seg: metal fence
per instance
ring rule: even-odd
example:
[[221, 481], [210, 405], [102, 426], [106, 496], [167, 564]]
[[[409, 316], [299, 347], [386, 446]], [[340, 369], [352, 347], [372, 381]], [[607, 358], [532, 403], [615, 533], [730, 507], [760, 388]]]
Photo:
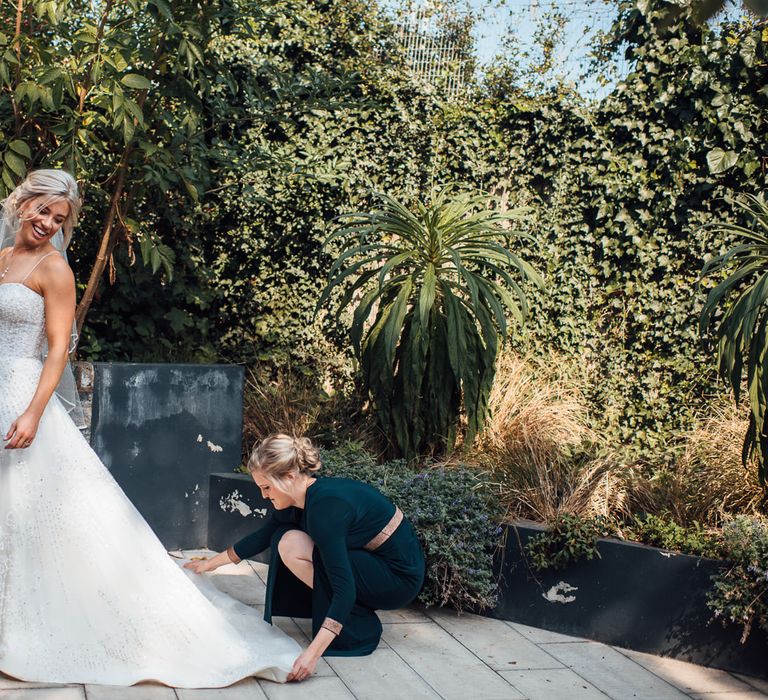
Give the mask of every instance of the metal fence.
[[437, 15], [428, 9], [417, 9], [408, 14], [401, 23], [400, 34], [400, 42], [405, 54], [408, 66], [414, 78], [419, 81], [439, 88], [448, 98], [454, 98], [460, 95], [466, 86], [469, 68], [465, 49], [460, 40], [456, 25], [451, 26], [451, 19]]

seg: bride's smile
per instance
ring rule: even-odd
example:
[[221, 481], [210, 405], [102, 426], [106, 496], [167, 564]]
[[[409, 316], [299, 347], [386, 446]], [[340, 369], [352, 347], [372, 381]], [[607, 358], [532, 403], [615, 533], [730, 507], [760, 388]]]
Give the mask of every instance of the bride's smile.
[[21, 220], [22, 225], [17, 237], [19, 243], [32, 247], [36, 247], [48, 241], [61, 227], [69, 214], [69, 205], [67, 201], [60, 199], [51, 201], [46, 197], [40, 197], [29, 202], [22, 213]]

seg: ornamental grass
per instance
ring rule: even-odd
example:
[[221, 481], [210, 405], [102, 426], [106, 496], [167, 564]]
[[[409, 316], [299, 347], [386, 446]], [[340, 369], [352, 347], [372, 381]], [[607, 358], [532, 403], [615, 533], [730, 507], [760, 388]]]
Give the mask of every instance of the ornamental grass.
[[765, 511], [765, 493], [760, 484], [754, 458], [745, 466], [742, 462], [742, 441], [747, 428], [749, 408], [745, 405], [735, 406], [730, 399], [724, 398], [712, 400], [707, 412], [697, 420], [690, 430], [682, 434], [678, 442], [678, 456], [670, 469], [660, 470], [647, 480], [637, 482], [633, 490], [634, 508], [640, 511], [668, 516], [682, 526], [697, 522], [719, 527], [726, 518], [739, 514], [758, 514]]
[[510, 518], [526, 517], [549, 522], [564, 513], [580, 516], [611, 516], [625, 512], [627, 507], [628, 470], [617, 456], [608, 451], [599, 433], [592, 426], [587, 400], [590, 379], [587, 367], [552, 353], [544, 359], [530, 355], [522, 357], [508, 350], [500, 357], [490, 401], [491, 417], [469, 458], [489, 473]]

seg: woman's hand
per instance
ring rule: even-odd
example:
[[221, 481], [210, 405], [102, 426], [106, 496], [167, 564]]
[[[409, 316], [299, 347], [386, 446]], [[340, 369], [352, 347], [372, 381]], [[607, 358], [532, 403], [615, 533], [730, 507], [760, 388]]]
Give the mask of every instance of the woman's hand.
[[4, 438], [7, 443], [4, 449], [23, 449], [30, 446], [36, 434], [40, 420], [40, 416], [31, 411], [27, 410], [13, 422]]
[[212, 571], [223, 565], [231, 563], [228, 553], [224, 551], [209, 559], [200, 559], [191, 561], [184, 564], [184, 568], [189, 569], [195, 573], [199, 574]]
[[183, 565], [185, 569], [189, 569], [198, 574], [204, 573], [213, 570], [211, 566], [210, 560], [205, 559], [201, 559], [188, 562]]
[[287, 677], [287, 681], [303, 681], [314, 673], [319, 657], [309, 648], [301, 653], [294, 663], [291, 671]]
[[301, 681], [306, 679], [314, 672], [318, 661], [334, 639], [336, 635], [328, 629], [323, 627], [318, 632], [306, 650], [298, 657], [294, 663], [291, 671], [287, 677], [287, 681]]

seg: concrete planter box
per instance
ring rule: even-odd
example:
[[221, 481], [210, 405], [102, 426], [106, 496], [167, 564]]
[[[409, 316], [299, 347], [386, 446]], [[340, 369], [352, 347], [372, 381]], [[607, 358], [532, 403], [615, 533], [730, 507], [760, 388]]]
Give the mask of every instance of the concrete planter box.
[[[250, 475], [235, 473], [210, 474], [209, 488], [207, 546], [214, 551], [222, 551], [243, 537], [258, 530], [273, 507], [271, 502], [262, 498], [260, 491]], [[269, 550], [254, 558], [265, 563], [269, 563]]]
[[173, 364], [95, 363], [93, 373], [93, 389], [91, 445], [130, 499], [168, 549], [196, 548], [205, 543], [207, 534], [209, 475], [213, 472], [232, 470], [241, 462], [242, 422], [243, 368], [238, 366]]
[[491, 616], [557, 632], [730, 671], [768, 678], [768, 639], [763, 631], [755, 626], [745, 644], [740, 643], [741, 627], [735, 624], [724, 629], [718, 621], [711, 622], [712, 615], [706, 605], [706, 594], [710, 587], [710, 577], [724, 566], [721, 562], [668, 552], [644, 545], [607, 539], [599, 541], [600, 559], [578, 562], [564, 570], [538, 572], [530, 568], [521, 553], [529, 538], [543, 531], [543, 526], [525, 521], [506, 528], [504, 545], [497, 556], [496, 569], [500, 579], [500, 597], [496, 608], [485, 613]]

